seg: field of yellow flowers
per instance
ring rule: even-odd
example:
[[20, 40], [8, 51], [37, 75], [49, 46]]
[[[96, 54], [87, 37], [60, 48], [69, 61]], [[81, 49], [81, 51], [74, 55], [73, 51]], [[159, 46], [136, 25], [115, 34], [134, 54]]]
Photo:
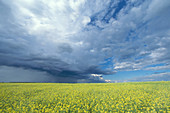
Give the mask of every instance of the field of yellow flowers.
[[92, 83], [88, 84], [75, 84], [53, 83], [0, 83], [0, 112], [2, 113], [6, 112], [15, 113], [25, 113], [23, 112], [32, 113], [41, 112], [58, 113], [56, 112], [65, 113], [70, 113], [74, 112], [81, 113], [109, 113], [117, 112], [121, 113], [126, 112], [133, 112], [133, 113], [137, 112], [144, 113], [151, 112], [170, 113], [170, 81], [168, 82], [145, 82], [123, 83], [100, 83], [96, 84]]

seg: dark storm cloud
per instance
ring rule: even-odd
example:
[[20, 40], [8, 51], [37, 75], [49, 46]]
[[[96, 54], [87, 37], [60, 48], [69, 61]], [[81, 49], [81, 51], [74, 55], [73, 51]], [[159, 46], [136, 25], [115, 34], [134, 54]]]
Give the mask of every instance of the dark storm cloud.
[[[90, 1], [86, 0], [78, 1], [71, 0], [45, 1], [23, 0], [11, 1], [1, 0], [0, 5], [0, 66], [8, 66], [4, 69], [11, 68], [14, 70], [20, 69], [28, 73], [36, 71], [46, 72], [48, 77], [49, 81], [62, 82], [105, 82], [98, 76], [95, 77], [91, 74], [99, 74], [108, 75], [113, 74], [117, 71], [139, 70], [144, 69], [148, 70], [161, 69], [169, 69], [170, 57], [170, 31], [169, 25], [170, 15], [168, 11], [170, 10], [170, 4], [169, 0], [162, 1], [156, 0], [142, 1], [144, 2], [133, 0], [125, 1], [114, 0], [116, 1], [108, 0], [104, 0]], [[159, 64], [163, 63], [167, 65], [156, 67], [146, 67], [149, 65]], [[108, 61], [107, 59], [112, 59]]]

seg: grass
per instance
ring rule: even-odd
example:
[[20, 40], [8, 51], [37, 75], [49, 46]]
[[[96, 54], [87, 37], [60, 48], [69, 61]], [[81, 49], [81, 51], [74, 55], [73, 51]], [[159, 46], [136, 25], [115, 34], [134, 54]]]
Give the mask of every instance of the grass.
[[137, 112], [141, 113], [141, 112], [145, 113], [150, 112], [156, 113], [157, 112], [162, 113], [166, 113], [170, 112], [170, 81], [165, 82], [143, 82], [121, 83], [103, 83], [77, 84], [55, 83], [0, 83], [0, 112], [4, 113], [9, 112], [20, 112], [24, 113], [25, 112], [30, 113], [47, 112], [52, 113], [50, 112], [70, 113], [74, 112], [81, 113], [89, 112], [98, 113], [105, 113], [103, 112], [110, 113], [117, 112], [121, 113], [128, 112]]

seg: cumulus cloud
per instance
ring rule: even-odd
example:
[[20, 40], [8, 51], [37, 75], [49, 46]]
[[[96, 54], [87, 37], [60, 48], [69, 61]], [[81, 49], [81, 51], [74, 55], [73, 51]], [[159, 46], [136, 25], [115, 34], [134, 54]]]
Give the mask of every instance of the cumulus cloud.
[[170, 47], [170, 24], [169, 22], [170, 18], [169, 9], [170, 1], [166, 0], [162, 1], [156, 0], [141, 1], [131, 0], [127, 1], [123, 0], [97, 0], [93, 1], [87, 0], [53, 0], [49, 1], [39, 0], [21, 0], [11, 1], [1, 0], [0, 5], [0, 65], [14, 68], [22, 68], [30, 70], [35, 70], [45, 72], [56, 78], [56, 81], [68, 82], [67, 78], [72, 79], [74, 82], [79, 81], [91, 81], [95, 80], [100, 82], [102, 80], [94, 78], [91, 74], [101, 74], [105, 75], [109, 74], [113, 74], [117, 71], [139, 70], [144, 69], [149, 65], [164, 63], [170, 63], [170, 55], [169, 51]]

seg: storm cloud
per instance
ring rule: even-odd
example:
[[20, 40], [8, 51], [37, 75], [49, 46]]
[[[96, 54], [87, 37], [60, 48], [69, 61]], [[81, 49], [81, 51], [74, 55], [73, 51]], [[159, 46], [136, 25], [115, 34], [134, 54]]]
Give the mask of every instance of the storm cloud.
[[[43, 79], [35, 82], [45, 81], [46, 78], [48, 82], [104, 82], [104, 80], [99, 77], [93, 76], [93, 74], [111, 75], [119, 71], [142, 70], [152, 70], [156, 69], [165, 70], [170, 69], [170, 21], [170, 13], [168, 12], [170, 9], [170, 1], [166, 0], [162, 1], [158, 0], [139, 1], [135, 0], [97, 0], [93, 1], [87, 0], [52, 0], [48, 1], [42, 0], [0, 0], [0, 64], [1, 70], [6, 70], [10, 69], [19, 74], [18, 69], [23, 71], [19, 73], [28, 73], [33, 72]], [[1, 77], [5, 76], [13, 81], [13, 74], [7, 77], [9, 73], [0, 73]], [[35, 81], [35, 78], [30, 76], [29, 81]], [[153, 66], [151, 65], [164, 64], [160, 66]], [[29, 80], [26, 76], [25, 79]]]

